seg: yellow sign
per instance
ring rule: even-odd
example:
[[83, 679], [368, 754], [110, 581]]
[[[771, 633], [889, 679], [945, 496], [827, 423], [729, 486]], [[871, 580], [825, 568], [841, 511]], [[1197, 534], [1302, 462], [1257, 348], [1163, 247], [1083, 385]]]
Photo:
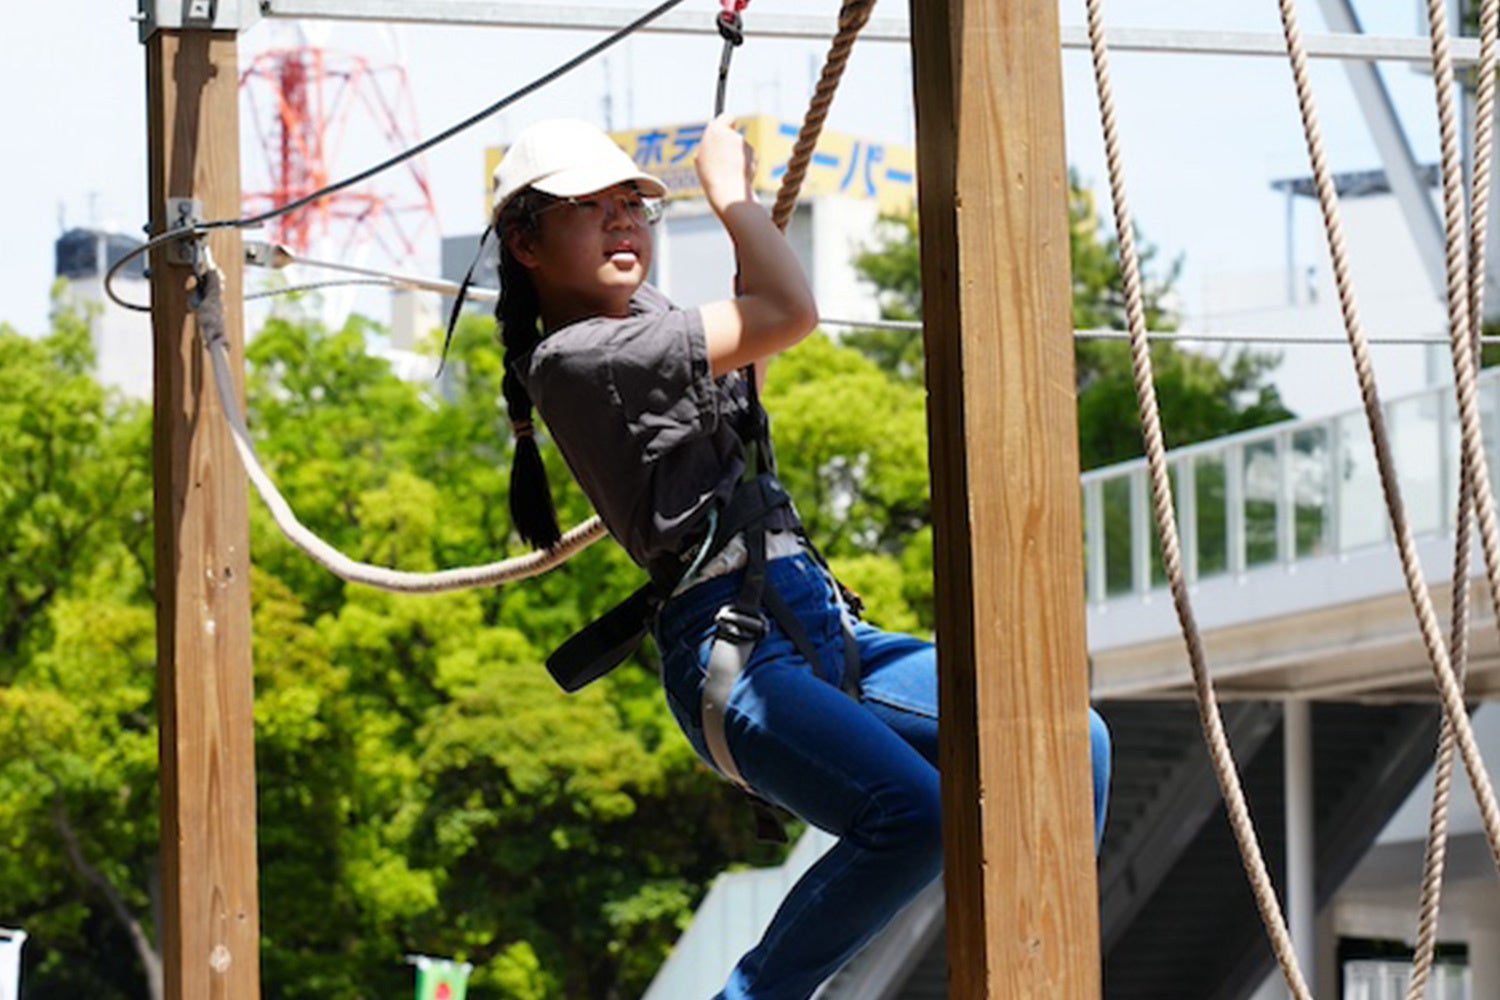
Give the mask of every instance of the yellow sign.
[[[835, 194], [878, 202], [882, 212], [908, 211], [915, 199], [915, 159], [913, 147], [875, 142], [825, 130], [821, 135], [801, 190], [802, 196]], [[611, 138], [627, 152], [643, 170], [662, 180], [672, 198], [702, 197], [693, 160], [706, 124], [700, 123], [611, 133]], [[780, 122], [766, 115], [737, 120], [736, 126], [757, 151], [758, 164], [755, 188], [762, 193], [773, 194], [778, 190], [801, 125]], [[503, 156], [503, 147], [486, 149], [486, 188], [489, 193], [494, 170]], [[494, 205], [487, 192], [486, 211]]]

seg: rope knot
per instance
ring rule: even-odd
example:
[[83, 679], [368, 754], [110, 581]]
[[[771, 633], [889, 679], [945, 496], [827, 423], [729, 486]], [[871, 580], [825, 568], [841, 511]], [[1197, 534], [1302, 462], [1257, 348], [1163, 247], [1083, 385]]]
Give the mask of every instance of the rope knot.
[[512, 427], [514, 436], [519, 440], [534, 437], [535, 429], [532, 420], [524, 420], [512, 421]]
[[716, 25], [721, 36], [727, 44], [734, 46], [741, 46], [744, 40], [742, 20], [737, 10], [731, 10], [726, 3], [726, 8], [720, 12], [716, 19]]

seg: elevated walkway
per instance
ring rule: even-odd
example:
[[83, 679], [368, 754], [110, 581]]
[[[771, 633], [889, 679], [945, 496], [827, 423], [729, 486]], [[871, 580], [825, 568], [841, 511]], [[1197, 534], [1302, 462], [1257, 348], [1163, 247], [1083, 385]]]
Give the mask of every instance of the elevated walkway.
[[[1227, 700], [1298, 698], [1377, 702], [1432, 700], [1431, 672], [1401, 576], [1364, 415], [1359, 411], [1317, 420], [1289, 422], [1173, 451], [1169, 454], [1185, 568], [1216, 687]], [[1144, 460], [1092, 471], [1083, 476], [1086, 546], [1089, 643], [1096, 699], [1191, 697], [1190, 675], [1176, 614], [1160, 568]], [[1384, 409], [1405, 504], [1437, 610], [1447, 615], [1459, 462], [1457, 419], [1451, 389], [1436, 388], [1388, 402]], [[1471, 596], [1470, 690], [1479, 698], [1492, 697], [1500, 681], [1500, 651], [1486, 590], [1481, 584]], [[1492, 481], [1500, 454], [1500, 370], [1480, 375], [1480, 398]], [[1476, 581], [1484, 578], [1477, 543], [1470, 562]]]

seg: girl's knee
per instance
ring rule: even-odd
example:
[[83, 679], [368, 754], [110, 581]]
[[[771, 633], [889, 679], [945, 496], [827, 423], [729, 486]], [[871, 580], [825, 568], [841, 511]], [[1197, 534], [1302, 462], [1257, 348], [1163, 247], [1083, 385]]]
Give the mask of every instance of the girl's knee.
[[935, 771], [931, 780], [917, 780], [885, 786], [871, 796], [850, 834], [853, 839], [870, 849], [902, 856], [902, 868], [922, 881], [941, 870], [942, 856], [942, 802]]

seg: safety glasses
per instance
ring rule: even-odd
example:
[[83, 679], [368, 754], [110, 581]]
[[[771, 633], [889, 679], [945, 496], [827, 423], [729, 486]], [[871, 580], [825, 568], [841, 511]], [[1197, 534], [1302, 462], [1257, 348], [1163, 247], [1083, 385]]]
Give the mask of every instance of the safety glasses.
[[598, 194], [579, 197], [560, 197], [553, 203], [540, 210], [540, 214], [566, 205], [592, 221], [596, 220], [602, 223], [607, 214], [625, 213], [637, 225], [653, 225], [661, 219], [664, 209], [662, 199], [646, 198], [638, 194], [622, 194]]

